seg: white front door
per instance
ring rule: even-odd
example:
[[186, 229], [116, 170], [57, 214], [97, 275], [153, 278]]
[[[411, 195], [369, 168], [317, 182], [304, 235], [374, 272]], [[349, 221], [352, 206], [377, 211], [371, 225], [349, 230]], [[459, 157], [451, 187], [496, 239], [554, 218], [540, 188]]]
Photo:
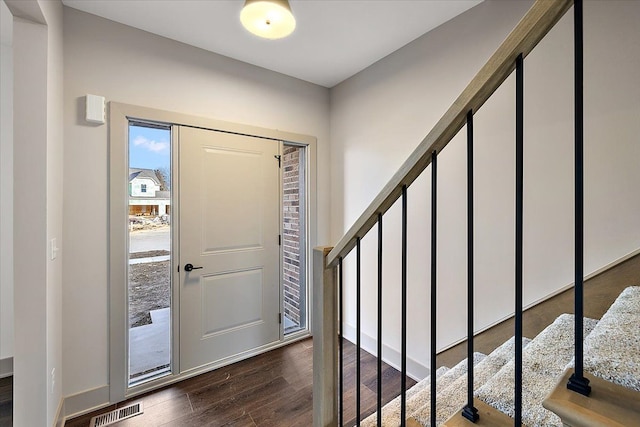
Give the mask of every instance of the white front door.
[[[182, 373], [212, 364], [224, 364], [225, 359], [232, 359], [244, 353], [278, 341], [280, 337], [279, 314], [279, 161], [280, 142], [272, 140], [188, 127], [179, 127], [180, 268], [180, 369]], [[192, 264], [193, 270], [187, 271], [186, 264]]]

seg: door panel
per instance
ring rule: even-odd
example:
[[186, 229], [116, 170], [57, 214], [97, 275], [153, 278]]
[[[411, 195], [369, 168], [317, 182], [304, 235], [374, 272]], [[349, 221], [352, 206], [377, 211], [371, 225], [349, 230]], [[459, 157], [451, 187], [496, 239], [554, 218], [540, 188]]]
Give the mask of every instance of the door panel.
[[264, 314], [262, 310], [263, 268], [246, 271], [225, 273], [202, 278], [202, 307], [203, 315], [202, 338], [224, 333], [231, 332], [235, 329], [253, 326], [259, 323], [263, 322]]
[[[275, 141], [194, 128], [180, 127], [180, 279], [180, 371], [184, 372], [225, 359], [279, 340], [280, 330], [278, 319], [279, 307], [279, 167], [275, 157], [279, 152], [279, 142]], [[184, 266], [188, 263], [201, 268], [186, 272]]]
[[[224, 148], [214, 148], [204, 147], [202, 151], [202, 178], [205, 182], [222, 184], [204, 186], [203, 199], [207, 215], [203, 224], [203, 252], [210, 253], [234, 250], [261, 249], [263, 245], [262, 232], [264, 226], [263, 221], [270, 219], [264, 217], [264, 200], [261, 196], [259, 183], [264, 172], [261, 170], [264, 152]], [[269, 158], [267, 168], [277, 166]], [[257, 140], [258, 145], [265, 141]]]

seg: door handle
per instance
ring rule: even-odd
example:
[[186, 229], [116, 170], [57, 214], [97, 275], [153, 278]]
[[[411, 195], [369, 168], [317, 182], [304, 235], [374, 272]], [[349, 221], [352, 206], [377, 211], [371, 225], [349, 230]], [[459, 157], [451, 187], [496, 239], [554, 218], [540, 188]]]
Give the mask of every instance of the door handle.
[[184, 270], [187, 272], [189, 272], [196, 269], [201, 269], [204, 267], [195, 267], [190, 263], [189, 263], [184, 266]]

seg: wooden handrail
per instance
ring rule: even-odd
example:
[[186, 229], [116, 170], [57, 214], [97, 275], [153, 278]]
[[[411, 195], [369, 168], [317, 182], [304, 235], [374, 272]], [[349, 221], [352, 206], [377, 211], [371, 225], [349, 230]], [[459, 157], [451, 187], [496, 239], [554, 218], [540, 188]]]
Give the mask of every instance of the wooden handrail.
[[469, 111], [477, 111], [514, 70], [517, 56], [522, 53], [525, 58], [554, 26], [573, 4], [573, 0], [537, 0], [531, 8], [443, 116], [358, 219], [328, 255], [326, 267], [336, 267], [339, 258], [347, 255], [354, 247], [358, 237], [363, 237], [374, 225], [377, 221], [379, 213], [385, 213], [400, 196], [404, 185], [409, 186], [431, 162], [431, 155], [434, 151], [438, 153], [450, 142], [466, 122], [466, 116]]

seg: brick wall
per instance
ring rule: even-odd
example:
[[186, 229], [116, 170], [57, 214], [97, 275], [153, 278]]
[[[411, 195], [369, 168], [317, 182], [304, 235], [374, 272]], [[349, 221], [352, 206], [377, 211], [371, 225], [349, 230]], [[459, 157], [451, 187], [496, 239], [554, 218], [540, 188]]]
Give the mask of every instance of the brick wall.
[[284, 292], [284, 315], [300, 327], [304, 321], [301, 317], [301, 275], [300, 244], [301, 240], [300, 197], [300, 157], [302, 149], [298, 147], [285, 145], [282, 158], [283, 178], [283, 268]]

